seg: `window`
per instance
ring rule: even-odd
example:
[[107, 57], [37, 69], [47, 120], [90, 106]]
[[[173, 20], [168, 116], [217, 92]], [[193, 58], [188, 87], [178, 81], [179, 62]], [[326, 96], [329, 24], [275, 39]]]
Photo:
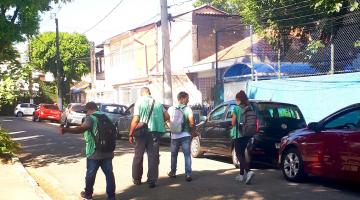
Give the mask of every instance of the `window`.
[[223, 119], [225, 115], [226, 109], [227, 106], [225, 105], [222, 106], [213, 111], [210, 116], [210, 121], [215, 120], [219, 120]]
[[295, 106], [289, 105], [265, 104], [258, 104], [257, 107], [257, 109], [262, 119], [263, 118], [265, 120], [271, 120], [275, 119], [288, 118], [292, 119], [301, 120], [302, 118], [299, 109]]
[[122, 114], [123, 112], [123, 108], [122, 106], [112, 105], [106, 105], [104, 106], [103, 107], [103, 112], [117, 114]]
[[29, 107], [28, 106], [28, 104], [24, 103], [20, 105], [20, 107], [25, 108]]
[[234, 109], [237, 105], [232, 104], [231, 106], [230, 104], [230, 106], [227, 113], [226, 118], [232, 118], [232, 114]]
[[351, 111], [336, 117], [336, 118], [331, 120], [325, 124], [324, 128], [327, 129], [349, 129], [353, 130], [356, 129], [360, 129], [360, 110], [354, 110], [352, 111]]

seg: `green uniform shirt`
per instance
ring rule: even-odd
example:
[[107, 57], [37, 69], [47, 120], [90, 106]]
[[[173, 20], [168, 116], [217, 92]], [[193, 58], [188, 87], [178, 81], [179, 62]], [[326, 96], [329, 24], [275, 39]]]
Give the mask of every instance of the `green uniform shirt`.
[[[86, 143], [85, 154], [86, 152], [86, 157], [88, 157], [92, 156], [95, 151], [96, 145], [95, 147], [95, 142], [91, 132], [96, 133], [97, 131], [97, 119], [96, 117], [92, 115], [87, 115], [84, 122], [86, 128], [88, 128], [84, 133], [84, 138]], [[94, 113], [100, 114], [102, 113], [98, 112], [98, 111]]]
[[236, 139], [242, 137], [238, 127], [239, 122], [241, 122], [242, 118], [243, 109], [239, 106], [235, 106], [232, 112], [233, 113], [231, 114], [236, 116], [236, 123], [237, 125], [232, 127], [232, 128], [230, 132], [230, 136], [232, 139]]
[[[155, 101], [154, 107], [150, 119], [149, 117], [148, 128], [150, 132], [156, 132], [165, 133], [165, 125], [163, 112], [164, 114], [165, 110], [162, 104]], [[150, 112], [151, 106], [153, 102], [154, 99], [150, 96], [145, 96], [139, 98], [134, 107], [134, 116], [139, 116], [140, 118], [140, 122], [146, 122], [147, 119]]]

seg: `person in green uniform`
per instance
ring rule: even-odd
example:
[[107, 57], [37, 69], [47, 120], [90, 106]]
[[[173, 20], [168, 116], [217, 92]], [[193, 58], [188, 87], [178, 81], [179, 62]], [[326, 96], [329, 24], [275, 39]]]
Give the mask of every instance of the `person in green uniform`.
[[251, 138], [250, 136], [243, 136], [241, 132], [239, 127], [242, 120], [244, 109], [244, 107], [248, 106], [249, 104], [248, 98], [246, 94], [242, 89], [241, 91], [236, 94], [236, 102], [238, 106], [235, 106], [232, 113], [232, 128], [230, 133], [231, 137], [233, 140], [236, 153], [236, 155], [240, 163], [240, 174], [238, 174], [235, 178], [236, 180], [241, 182], [245, 181], [246, 184], [250, 184], [253, 177], [254, 177], [254, 173], [250, 170], [248, 161], [246, 160], [245, 155], [245, 151], [248, 143]]
[[[148, 118], [148, 134], [135, 138], [135, 152], [133, 160], [132, 169], [132, 173], [133, 183], [140, 186], [143, 172], [143, 156], [146, 150], [148, 158], [148, 167], [147, 182], [150, 188], [154, 188], [156, 186], [156, 182], [158, 178], [159, 152], [159, 139], [166, 132], [165, 125], [165, 121], [169, 119], [169, 116], [162, 104], [154, 100], [151, 96], [149, 88], [143, 87], [140, 92], [140, 97], [137, 101], [134, 106], [134, 115], [130, 126], [129, 135], [129, 143], [132, 144], [134, 143], [134, 132], [136, 127], [139, 122], [147, 122]], [[152, 112], [150, 113], [151, 108], [154, 103]]]

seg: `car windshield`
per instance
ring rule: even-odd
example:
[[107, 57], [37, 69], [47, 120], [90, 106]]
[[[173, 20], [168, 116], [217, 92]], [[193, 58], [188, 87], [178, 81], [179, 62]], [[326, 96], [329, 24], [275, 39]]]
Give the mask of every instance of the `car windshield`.
[[58, 110], [58, 107], [55, 105], [44, 105], [43, 107], [46, 109], [54, 110]]
[[86, 113], [86, 109], [84, 105], [74, 105], [72, 108], [73, 111], [79, 113]]
[[260, 126], [269, 128], [273, 130], [279, 134], [293, 130], [305, 127], [306, 123], [300, 110], [297, 106], [293, 105], [286, 104], [266, 103], [258, 103], [260, 104], [255, 104], [255, 108], [260, 120]]
[[104, 105], [103, 108], [103, 112], [117, 114], [123, 114], [125, 110], [126, 109], [122, 106], [114, 105]]

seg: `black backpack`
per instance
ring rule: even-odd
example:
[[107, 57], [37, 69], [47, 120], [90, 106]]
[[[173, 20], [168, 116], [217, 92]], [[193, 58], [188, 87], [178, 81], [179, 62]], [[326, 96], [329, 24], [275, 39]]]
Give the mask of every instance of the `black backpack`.
[[108, 117], [104, 114], [91, 114], [97, 118], [97, 132], [96, 134], [92, 133], [92, 135], [94, 139], [96, 147], [96, 150], [102, 152], [113, 152], [115, 148], [116, 144], [116, 128], [115, 126]]
[[248, 105], [243, 107], [242, 120], [242, 124], [243, 125], [239, 126], [239, 130], [242, 136], [254, 136], [257, 132], [257, 118], [256, 114], [251, 105]]

